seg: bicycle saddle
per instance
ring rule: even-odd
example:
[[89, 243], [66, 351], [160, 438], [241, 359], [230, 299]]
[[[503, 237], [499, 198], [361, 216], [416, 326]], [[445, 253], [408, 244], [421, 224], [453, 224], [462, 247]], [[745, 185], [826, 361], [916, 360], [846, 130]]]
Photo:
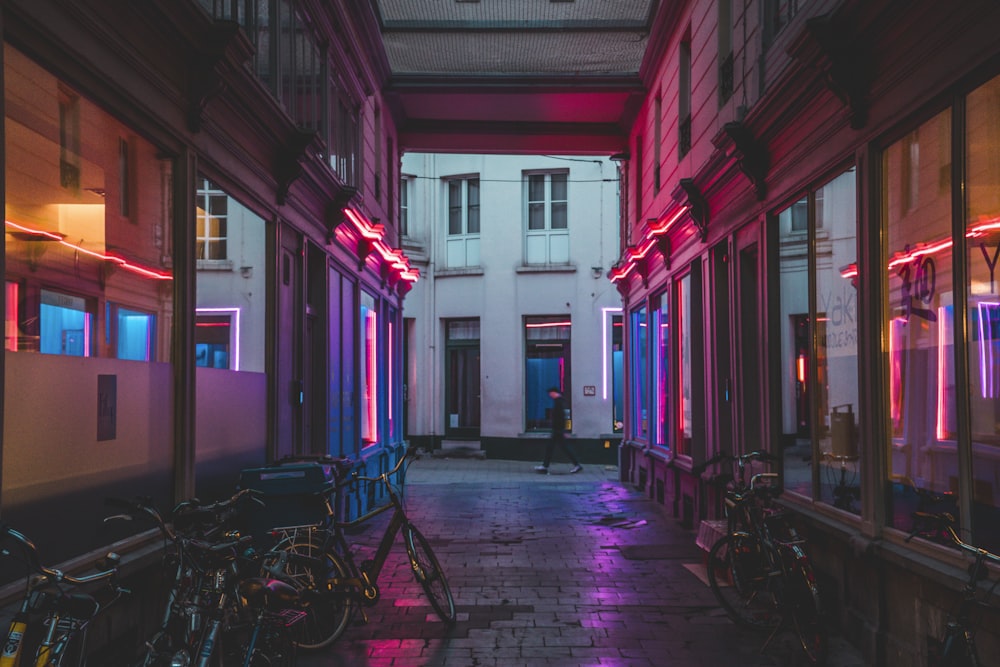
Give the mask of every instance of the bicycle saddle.
[[255, 577], [246, 579], [240, 582], [239, 587], [240, 594], [245, 598], [250, 606], [274, 610], [286, 609], [295, 606], [299, 601], [299, 595], [295, 588], [279, 580]]

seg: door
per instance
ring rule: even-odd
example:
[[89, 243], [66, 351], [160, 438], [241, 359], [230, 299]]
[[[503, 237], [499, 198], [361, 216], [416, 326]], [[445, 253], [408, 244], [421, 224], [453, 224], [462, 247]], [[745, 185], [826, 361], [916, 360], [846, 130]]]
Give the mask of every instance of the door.
[[480, 435], [481, 412], [480, 403], [480, 366], [479, 321], [475, 320], [452, 320], [446, 322], [445, 389], [445, 437], [451, 439], [478, 439]]

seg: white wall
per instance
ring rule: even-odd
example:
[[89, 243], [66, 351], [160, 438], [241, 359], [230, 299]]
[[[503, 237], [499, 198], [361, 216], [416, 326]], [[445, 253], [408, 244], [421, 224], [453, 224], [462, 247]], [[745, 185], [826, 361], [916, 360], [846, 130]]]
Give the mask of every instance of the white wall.
[[[404, 241], [407, 253], [421, 270], [421, 279], [404, 300], [404, 317], [415, 319], [410, 352], [409, 432], [413, 435], [444, 435], [444, 334], [443, 319], [480, 317], [482, 437], [516, 437], [524, 431], [524, 360], [523, 317], [527, 315], [569, 315], [572, 321], [572, 381], [573, 435], [593, 439], [612, 431], [611, 392], [603, 399], [602, 308], [621, 307], [620, 295], [603, 274], [618, 257], [618, 187], [616, 166], [606, 158], [485, 155], [407, 154], [402, 160], [402, 174], [415, 177], [409, 207], [409, 238]], [[523, 171], [569, 169], [570, 266], [542, 271], [522, 268], [524, 250]], [[444, 259], [447, 230], [447, 192], [442, 177], [476, 175], [480, 177], [481, 235], [479, 270], [447, 270]], [[596, 396], [584, 396], [584, 386], [595, 386]], [[600, 267], [603, 273], [595, 279], [592, 267]], [[426, 264], [419, 262], [422, 251], [426, 251]]]

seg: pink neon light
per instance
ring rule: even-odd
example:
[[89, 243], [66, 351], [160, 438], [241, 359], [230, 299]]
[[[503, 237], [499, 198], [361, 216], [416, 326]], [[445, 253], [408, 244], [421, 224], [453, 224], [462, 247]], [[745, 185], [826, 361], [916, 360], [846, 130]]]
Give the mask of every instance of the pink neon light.
[[388, 374], [387, 372], [388, 402], [387, 411], [390, 427], [390, 437], [393, 433], [393, 427], [394, 423], [393, 418], [393, 395], [394, 389], [393, 380], [394, 376], [393, 365], [393, 348], [394, 344], [393, 329], [393, 323], [387, 320], [387, 335], [388, 339], [387, 348], [387, 362]]
[[[918, 244], [909, 250], [895, 253], [888, 263], [888, 268], [891, 270], [899, 266], [907, 264], [918, 258], [950, 249], [954, 243], [949, 239], [924, 244]], [[1000, 230], [1000, 218], [992, 218], [985, 222], [969, 227], [965, 234], [966, 238], [976, 238], [984, 236], [988, 233]], [[858, 276], [858, 268], [856, 263], [851, 263], [839, 270], [843, 278], [850, 278]]]
[[385, 227], [380, 223], [371, 223], [359, 212], [351, 208], [344, 208], [344, 213], [362, 237], [372, 242], [372, 247], [391, 268], [397, 271], [400, 279], [413, 283], [419, 279], [419, 271], [411, 267], [408, 259], [401, 250], [392, 248], [385, 242]]
[[946, 429], [946, 399], [945, 382], [946, 366], [945, 337], [947, 332], [946, 328], [945, 307], [938, 307], [938, 351], [937, 416], [936, 435], [938, 440], [945, 440], [947, 436]]
[[367, 362], [367, 375], [368, 379], [367, 396], [368, 402], [366, 409], [368, 420], [365, 439], [370, 442], [376, 442], [378, 438], [377, 418], [378, 414], [377, 407], [377, 343], [376, 339], [377, 327], [376, 314], [374, 310], [368, 310], [366, 316], [367, 338], [366, 342]]
[[806, 357], [803, 355], [799, 355], [797, 359], [796, 368], [797, 366], [797, 378], [800, 383], [806, 383]]
[[[996, 391], [994, 369], [992, 327], [989, 311], [1000, 308], [1000, 303], [992, 302], [981, 302], [977, 304], [979, 312], [979, 344], [981, 393], [983, 398], [996, 398]], [[989, 325], [989, 331], [984, 323], [984, 319]]]
[[901, 359], [896, 357], [897, 338], [901, 338], [902, 334], [900, 330], [906, 325], [906, 319], [901, 317], [890, 319], [889, 351], [890, 367], [889, 372], [890, 404], [890, 415], [894, 426], [899, 426], [902, 415], [901, 397], [899, 391], [902, 380], [902, 368]]
[[90, 250], [78, 245], [65, 241], [62, 235], [26, 227], [8, 220], [4, 220], [6, 225], [19, 231], [33, 235], [56, 242], [77, 252], [117, 265], [121, 268], [145, 277], [158, 280], [172, 280], [172, 275], [156, 271], [128, 261], [123, 258]]
[[683, 206], [662, 222], [658, 221], [652, 225], [648, 225], [641, 245], [627, 248], [618, 266], [612, 268], [609, 274], [609, 281], [616, 282], [623, 279], [632, 271], [637, 261], [645, 258], [648, 253], [656, 244], [656, 238], [663, 235], [686, 213], [690, 210], [690, 206]]

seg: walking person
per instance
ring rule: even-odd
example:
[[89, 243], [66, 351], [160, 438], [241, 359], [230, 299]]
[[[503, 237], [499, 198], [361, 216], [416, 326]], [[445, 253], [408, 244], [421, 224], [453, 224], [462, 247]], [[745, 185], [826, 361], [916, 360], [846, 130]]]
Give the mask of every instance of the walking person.
[[572, 474], [583, 471], [582, 467], [566, 441], [565, 436], [566, 415], [565, 402], [561, 390], [556, 387], [552, 387], [547, 391], [553, 402], [551, 413], [551, 435], [546, 447], [546, 451], [543, 463], [535, 467], [536, 473], [547, 474], [554, 450], [558, 446], [566, 455], [574, 466], [568, 471]]

